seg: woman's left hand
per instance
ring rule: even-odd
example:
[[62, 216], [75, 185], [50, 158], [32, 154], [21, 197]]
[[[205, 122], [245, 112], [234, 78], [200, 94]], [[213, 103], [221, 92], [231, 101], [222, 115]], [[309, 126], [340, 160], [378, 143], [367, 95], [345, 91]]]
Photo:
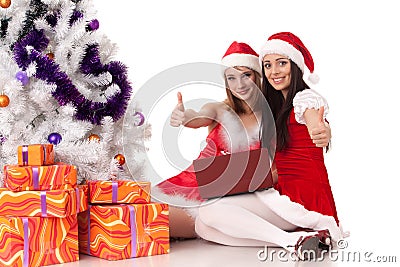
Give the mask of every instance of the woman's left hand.
[[331, 129], [328, 123], [325, 122], [321, 122], [318, 127], [312, 129], [310, 134], [313, 142], [317, 147], [327, 147], [331, 139]]

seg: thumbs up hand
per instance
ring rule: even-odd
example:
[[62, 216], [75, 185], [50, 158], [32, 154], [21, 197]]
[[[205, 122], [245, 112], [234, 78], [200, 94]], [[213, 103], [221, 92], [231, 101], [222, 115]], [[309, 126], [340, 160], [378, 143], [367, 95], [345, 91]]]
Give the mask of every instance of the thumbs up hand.
[[321, 106], [318, 111], [318, 116], [319, 122], [320, 124], [324, 124], [325, 120], [324, 122], [324, 113], [325, 109], [324, 106]]
[[170, 125], [174, 127], [178, 127], [184, 123], [185, 119], [185, 110], [182, 99], [182, 95], [179, 91], [177, 94], [178, 103], [172, 112], [170, 120]]
[[310, 133], [311, 138], [314, 144], [318, 147], [325, 147], [328, 145], [331, 138], [331, 130], [329, 124], [325, 122], [324, 117], [324, 106], [323, 106], [319, 108], [318, 113], [318, 122], [317, 126], [312, 129]]
[[181, 92], [178, 92], [177, 94], [178, 102], [177, 107], [180, 111], [184, 112], [185, 111], [182, 99], [182, 95]]

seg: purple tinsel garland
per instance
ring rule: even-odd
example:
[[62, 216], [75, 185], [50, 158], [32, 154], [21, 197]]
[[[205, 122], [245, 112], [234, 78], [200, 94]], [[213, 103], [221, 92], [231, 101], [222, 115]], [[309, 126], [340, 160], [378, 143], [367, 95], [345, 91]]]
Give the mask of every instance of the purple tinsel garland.
[[83, 18], [83, 14], [80, 12], [76, 10], [75, 10], [72, 15], [70, 19], [70, 26], [72, 26], [72, 24], [78, 20], [78, 19]]
[[[115, 122], [122, 117], [125, 113], [132, 89], [128, 81], [126, 67], [121, 63], [116, 61], [112, 61], [104, 66], [100, 61], [98, 45], [89, 45], [81, 62], [80, 68], [83, 73], [97, 75], [108, 71], [112, 77], [112, 83], [119, 85], [120, 91], [109, 98], [106, 103], [98, 102], [94, 102], [84, 97], [73, 84], [70, 78], [63, 72], [62, 72], [57, 64], [46, 56], [41, 53], [47, 46], [49, 41], [44, 34], [43, 30], [33, 30], [17, 43], [14, 48], [14, 56], [17, 63], [22, 70], [26, 70], [30, 63], [36, 62], [36, 72], [34, 76], [39, 79], [46, 81], [47, 83], [56, 85], [56, 89], [52, 94], [61, 106], [71, 103], [76, 109], [76, 119], [89, 121], [95, 124], [100, 124], [102, 119], [106, 116], [111, 116]], [[26, 47], [31, 46], [34, 48], [29, 53]]]
[[4, 143], [7, 139], [5, 136], [1, 135], [0, 136], [0, 145]]

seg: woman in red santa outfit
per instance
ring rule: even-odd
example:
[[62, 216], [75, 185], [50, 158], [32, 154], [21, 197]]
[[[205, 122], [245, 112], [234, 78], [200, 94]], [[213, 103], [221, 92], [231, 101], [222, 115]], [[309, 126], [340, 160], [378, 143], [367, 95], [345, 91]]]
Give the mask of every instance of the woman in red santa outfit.
[[[321, 236], [318, 232], [311, 232], [301, 231], [291, 232], [299, 227], [317, 230], [328, 229], [337, 239], [340, 234], [334, 221], [320, 213], [308, 210], [286, 197], [280, 195], [274, 188], [264, 191], [237, 196], [225, 197], [209, 205], [203, 205], [199, 208], [171, 209], [171, 234], [186, 237], [193, 235], [192, 226], [195, 220], [197, 234], [206, 239], [225, 244], [247, 246], [271, 244], [281, 246], [291, 250], [307, 248], [311, 245], [318, 246], [319, 242], [329, 242], [325, 236]], [[257, 53], [246, 44], [234, 42], [223, 57], [222, 63], [229, 67], [224, 72], [227, 90], [227, 100], [221, 103], [210, 103], [203, 106], [200, 111], [185, 110], [183, 105], [182, 96], [178, 93], [178, 104], [171, 116], [171, 125], [196, 128], [205, 126], [209, 126], [209, 134], [207, 138], [207, 146], [201, 153], [199, 157], [213, 156], [253, 149], [260, 148], [262, 139], [270, 133], [273, 123], [266, 123], [263, 119], [263, 110], [261, 98], [267, 93], [260, 85], [260, 67]], [[156, 189], [173, 198], [181, 198], [184, 205], [195, 202], [202, 203], [198, 190], [193, 168], [191, 165], [187, 170], [157, 185]], [[313, 137], [315, 143], [320, 147], [327, 145], [330, 135], [329, 129], [324, 123], [312, 128], [316, 133]]]
[[281, 32], [271, 36], [261, 49], [260, 58], [262, 65], [263, 82], [262, 87], [267, 93], [267, 100], [275, 119], [277, 135], [277, 150], [275, 159], [279, 177], [276, 188], [281, 194], [286, 195], [293, 201], [303, 205], [306, 209], [315, 211], [325, 215], [332, 216], [339, 223], [334, 200], [329, 182], [322, 149], [315, 146], [312, 141], [310, 134], [311, 130], [325, 123], [325, 117], [329, 110], [327, 102], [321, 95], [307, 85], [303, 79], [305, 65], [311, 73], [309, 80], [314, 83], [318, 82], [318, 78], [314, 73], [314, 63], [311, 54], [299, 38], [290, 32]]

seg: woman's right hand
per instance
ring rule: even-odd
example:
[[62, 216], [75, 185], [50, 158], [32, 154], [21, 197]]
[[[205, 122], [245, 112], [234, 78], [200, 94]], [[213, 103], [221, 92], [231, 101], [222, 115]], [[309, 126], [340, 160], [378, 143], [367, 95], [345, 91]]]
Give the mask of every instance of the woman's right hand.
[[170, 120], [170, 125], [174, 127], [178, 127], [183, 124], [184, 124], [185, 120], [185, 110], [182, 99], [182, 95], [179, 91], [177, 94], [178, 102], [176, 106], [172, 112]]
[[185, 109], [182, 99], [182, 95], [179, 91], [177, 94], [178, 102], [176, 106], [172, 112], [170, 120], [170, 125], [174, 127], [178, 127], [181, 125], [191, 128], [196, 128], [208, 126], [213, 123], [217, 116], [217, 112], [216, 107], [217, 109], [218, 104], [212, 103], [207, 103], [203, 105], [199, 112], [192, 109]]

